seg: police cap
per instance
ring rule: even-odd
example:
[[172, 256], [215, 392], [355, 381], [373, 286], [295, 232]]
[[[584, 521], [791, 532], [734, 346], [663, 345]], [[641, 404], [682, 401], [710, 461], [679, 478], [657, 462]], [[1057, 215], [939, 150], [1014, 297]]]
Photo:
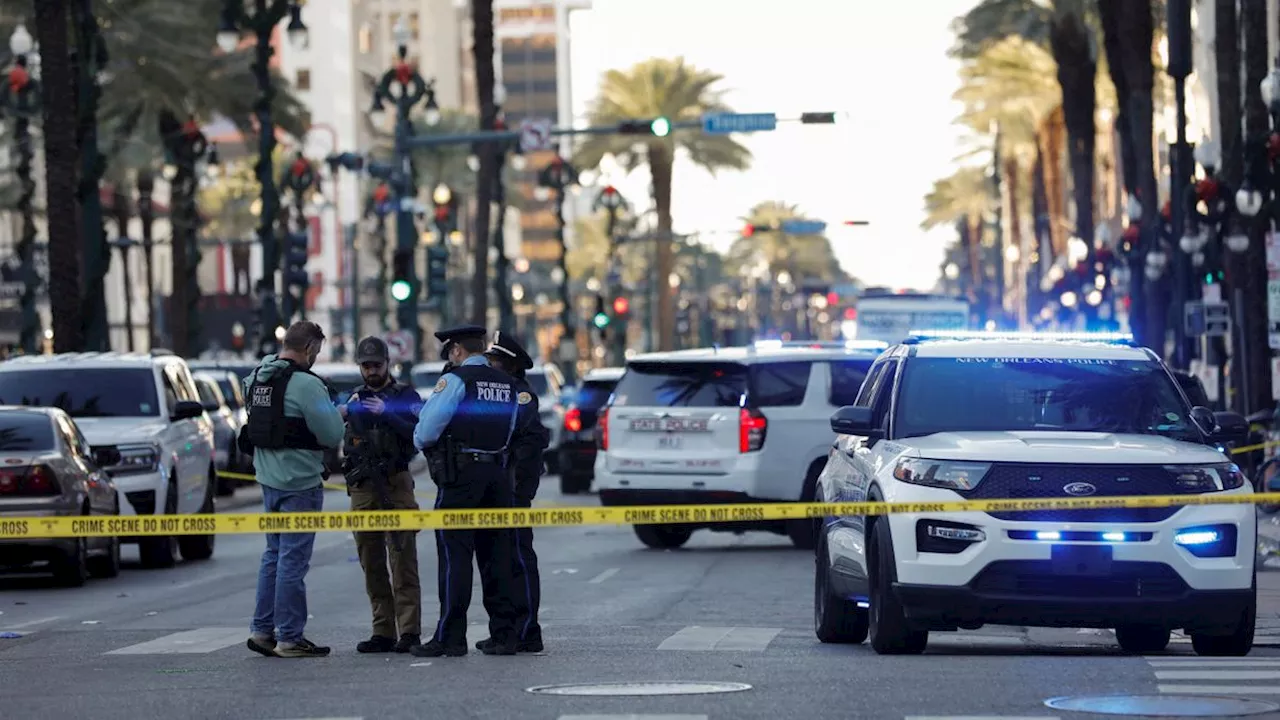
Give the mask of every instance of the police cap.
[[471, 338], [483, 340], [488, 331], [483, 327], [475, 325], [463, 325], [435, 332], [434, 336], [441, 342], [440, 359], [447, 360], [451, 342]]
[[485, 354], [491, 356], [505, 357], [514, 359], [518, 367], [525, 370], [532, 369], [534, 364], [532, 359], [513, 334], [495, 332], [494, 341]]
[[375, 336], [367, 336], [360, 341], [357, 347], [356, 358], [356, 363], [361, 364], [368, 362], [389, 362], [389, 350], [387, 345], [382, 339]]

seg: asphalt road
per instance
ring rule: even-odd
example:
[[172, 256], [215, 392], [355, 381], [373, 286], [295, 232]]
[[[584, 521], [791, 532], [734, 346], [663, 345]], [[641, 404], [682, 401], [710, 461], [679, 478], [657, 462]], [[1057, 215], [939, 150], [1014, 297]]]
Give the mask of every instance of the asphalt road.
[[[72, 590], [52, 588], [43, 578], [0, 579], [0, 634], [0, 664], [0, 718], [187, 719], [480, 718], [714, 720], [734, 718], [1074, 718], [1092, 716], [1049, 709], [1043, 701], [1063, 695], [1201, 693], [1280, 700], [1280, 646], [1280, 608], [1280, 568], [1263, 573], [1259, 646], [1249, 659], [1196, 659], [1186, 641], [1176, 638], [1164, 660], [1121, 655], [1110, 632], [990, 627], [977, 631], [933, 634], [925, 656], [879, 658], [866, 646], [824, 646], [814, 638], [811, 623], [813, 554], [795, 550], [782, 536], [699, 534], [681, 551], [647, 551], [626, 527], [540, 529], [536, 540], [543, 567], [546, 652], [536, 656], [419, 659], [406, 655], [358, 655], [353, 647], [370, 633], [369, 610], [352, 538], [344, 534], [320, 534], [309, 578], [310, 639], [335, 648], [328, 659], [265, 659], [245, 649], [262, 537], [220, 536], [213, 560], [156, 571], [138, 570], [135, 550], [127, 549], [123, 575]], [[751, 688], [734, 693], [642, 697], [558, 696], [526, 692], [537, 685], [660, 681], [742, 682]], [[436, 620], [434, 543], [419, 536], [427, 628]], [[561, 497], [552, 477], [539, 504], [595, 504], [591, 496]], [[471, 643], [487, 635], [477, 591], [471, 616]], [[244, 489], [220, 510], [255, 508], [257, 492]], [[343, 509], [346, 495], [330, 492], [326, 509]], [[419, 481], [427, 504], [430, 481]]]

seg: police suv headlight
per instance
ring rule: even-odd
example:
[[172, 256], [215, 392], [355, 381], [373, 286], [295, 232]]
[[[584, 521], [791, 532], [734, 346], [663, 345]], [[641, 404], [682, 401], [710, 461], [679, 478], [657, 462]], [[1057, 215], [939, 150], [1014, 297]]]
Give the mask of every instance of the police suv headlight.
[[900, 481], [918, 485], [962, 491], [975, 489], [992, 467], [990, 463], [981, 463], [922, 459], [903, 459], [898, 462], [894, 470], [894, 477]]
[[1234, 489], [1244, 486], [1245, 478], [1239, 467], [1234, 462], [1208, 465], [1166, 465], [1163, 469], [1169, 473], [1175, 490], [1182, 493], [1206, 493]]
[[153, 472], [158, 468], [160, 459], [160, 450], [157, 445], [147, 444], [140, 445], [124, 445], [118, 446], [122, 461], [108, 469], [114, 474], [124, 474]]

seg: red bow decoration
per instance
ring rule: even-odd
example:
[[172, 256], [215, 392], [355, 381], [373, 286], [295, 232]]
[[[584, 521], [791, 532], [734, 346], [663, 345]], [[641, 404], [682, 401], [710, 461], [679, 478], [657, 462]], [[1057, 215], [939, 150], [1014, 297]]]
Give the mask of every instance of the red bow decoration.
[[296, 177], [300, 177], [310, 169], [309, 163], [304, 158], [297, 158], [291, 166], [291, 173]]
[[398, 62], [395, 67], [394, 70], [397, 81], [402, 85], [408, 85], [412, 76], [412, 70], [408, 64], [404, 62]]
[[376, 203], [383, 203], [389, 198], [389, 190], [386, 185], [378, 185], [373, 192], [373, 198]]
[[1220, 188], [1219, 184], [1214, 178], [1206, 178], [1199, 181], [1196, 185], [1196, 191], [1197, 199], [1204, 202], [1210, 203], [1218, 199]]
[[29, 72], [23, 66], [15, 66], [9, 70], [8, 77], [10, 88], [15, 93], [26, 87], [30, 80]]

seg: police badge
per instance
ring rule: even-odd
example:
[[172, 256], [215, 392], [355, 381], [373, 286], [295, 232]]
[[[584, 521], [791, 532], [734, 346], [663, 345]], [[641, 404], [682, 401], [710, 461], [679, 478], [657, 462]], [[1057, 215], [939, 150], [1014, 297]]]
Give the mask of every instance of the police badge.
[[434, 392], [438, 393], [444, 390], [447, 386], [447, 380], [445, 377], [441, 377], [438, 381], [434, 387]]
[[527, 392], [519, 392], [517, 398], [519, 405], [525, 405], [532, 401], [532, 396]]

